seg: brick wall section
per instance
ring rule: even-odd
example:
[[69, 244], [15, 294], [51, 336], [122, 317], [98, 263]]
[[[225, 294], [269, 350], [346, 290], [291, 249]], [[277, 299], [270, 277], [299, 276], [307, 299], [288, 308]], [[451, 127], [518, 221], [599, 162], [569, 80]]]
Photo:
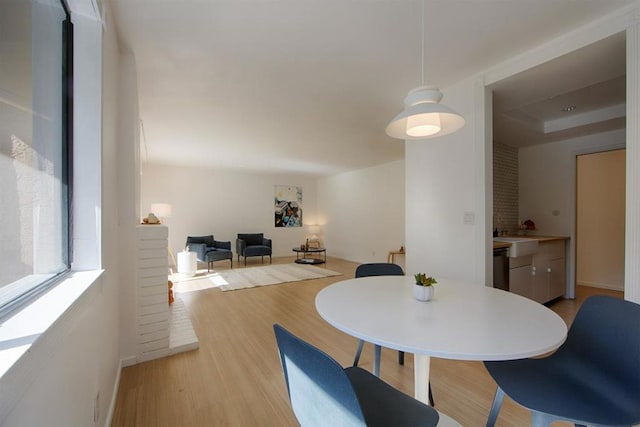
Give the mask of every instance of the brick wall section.
[[518, 176], [519, 172], [518, 165], [518, 149], [512, 147], [494, 142], [493, 147], [493, 218], [494, 230], [496, 227], [500, 231], [506, 230], [509, 234], [513, 234], [517, 233], [519, 203]]

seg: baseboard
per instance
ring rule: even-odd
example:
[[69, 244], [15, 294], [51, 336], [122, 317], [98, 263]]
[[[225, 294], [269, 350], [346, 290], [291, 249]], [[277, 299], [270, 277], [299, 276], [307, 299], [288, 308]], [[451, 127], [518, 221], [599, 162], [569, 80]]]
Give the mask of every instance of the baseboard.
[[620, 291], [624, 291], [624, 285], [622, 286], [618, 286], [611, 284], [596, 283], [590, 282], [576, 282], [576, 285], [580, 286], [584, 286], [594, 288], [598, 288], [610, 290]]
[[110, 427], [112, 424], [113, 413], [114, 413], [119, 387], [119, 384], [124, 363], [122, 358], [120, 360], [118, 366], [110, 403], [108, 410], [107, 415], [105, 422], [105, 427]]
[[121, 362], [121, 368], [122, 368], [134, 365], [139, 362], [136, 356], [130, 356], [122, 359], [121, 358], [120, 364]]

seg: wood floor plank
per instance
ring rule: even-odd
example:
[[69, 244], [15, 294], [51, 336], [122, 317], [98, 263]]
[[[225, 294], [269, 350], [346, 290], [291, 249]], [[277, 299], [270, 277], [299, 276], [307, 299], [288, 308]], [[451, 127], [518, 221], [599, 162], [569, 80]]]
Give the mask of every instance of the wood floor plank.
[[[124, 368], [121, 375], [112, 426], [293, 426], [297, 425], [289, 404], [272, 328], [273, 323], [279, 323], [301, 337], [327, 352], [344, 366], [351, 365], [358, 340], [333, 328], [317, 314], [314, 303], [316, 294], [331, 283], [353, 277], [357, 264], [329, 257], [325, 268], [344, 273], [339, 276], [226, 292], [214, 289], [178, 294], [184, 301], [200, 343], [197, 350]], [[432, 358], [431, 379], [437, 409], [453, 417], [465, 426], [480, 426], [485, 424], [495, 389], [495, 384], [480, 362], [458, 361]], [[397, 364], [397, 351], [383, 349], [381, 375], [383, 379], [409, 395], [413, 394], [413, 356], [407, 353], [404, 367]], [[560, 300], [550, 305], [569, 325], [585, 297], [594, 293], [623, 294], [591, 288], [580, 288], [576, 300]], [[502, 427], [530, 425], [530, 414], [506, 397], [497, 425]], [[360, 366], [371, 370], [373, 363], [373, 346], [367, 344], [361, 358]], [[291, 263], [294, 257], [274, 258], [273, 263]], [[224, 270], [227, 264], [221, 262], [217, 269]]]

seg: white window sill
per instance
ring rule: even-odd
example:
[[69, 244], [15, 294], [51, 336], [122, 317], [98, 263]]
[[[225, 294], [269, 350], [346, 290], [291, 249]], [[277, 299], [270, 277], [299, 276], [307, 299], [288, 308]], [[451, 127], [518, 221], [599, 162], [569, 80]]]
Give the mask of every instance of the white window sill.
[[91, 270], [93, 271], [72, 272], [58, 284], [5, 321], [0, 327], [0, 379], [29, 351], [38, 338], [61, 318], [72, 306], [93, 284], [97, 283], [104, 270]]

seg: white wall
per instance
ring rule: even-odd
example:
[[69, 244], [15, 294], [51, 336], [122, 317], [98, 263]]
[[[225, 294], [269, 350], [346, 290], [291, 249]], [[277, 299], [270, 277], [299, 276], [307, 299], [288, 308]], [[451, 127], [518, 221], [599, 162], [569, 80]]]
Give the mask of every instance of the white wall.
[[118, 67], [113, 70], [119, 78], [117, 106], [118, 112], [117, 168], [113, 167], [116, 172], [116, 181], [118, 192], [114, 196], [115, 211], [111, 212], [114, 216], [109, 218], [112, 227], [104, 230], [103, 237], [118, 235], [118, 253], [119, 267], [117, 271], [120, 287], [120, 357], [126, 361], [134, 359], [136, 352], [136, 332], [131, 326], [136, 324], [136, 306], [135, 263], [137, 247], [135, 237], [135, 228], [139, 221], [138, 201], [140, 192], [139, 137], [139, 118], [136, 64], [133, 55], [125, 53], [120, 55]]
[[[443, 137], [420, 141], [407, 141], [405, 150], [406, 162], [406, 232], [407, 270], [420, 271], [432, 276], [467, 280], [478, 283], [485, 283], [486, 232], [485, 215], [486, 208], [484, 200], [485, 188], [484, 173], [485, 149], [484, 138], [478, 132], [483, 133], [482, 120], [475, 116], [476, 102], [484, 103], [481, 92], [477, 93], [474, 80], [466, 80], [447, 90], [442, 102], [464, 116], [467, 124], [460, 131]], [[474, 224], [464, 224], [465, 212], [473, 213]]]
[[124, 290], [129, 288], [129, 282], [123, 281], [120, 274], [121, 262], [121, 236], [127, 233], [111, 233], [120, 225], [118, 213], [121, 207], [117, 197], [132, 184], [123, 185], [119, 178], [121, 174], [119, 154], [121, 143], [118, 132], [119, 122], [118, 112], [122, 106], [119, 96], [120, 77], [118, 71], [120, 63], [120, 53], [113, 23], [109, 22], [103, 33], [102, 74], [102, 116], [101, 167], [100, 171], [102, 190], [100, 243], [102, 248], [103, 283], [101, 289], [101, 294], [94, 302], [100, 306], [91, 308], [99, 317], [82, 321], [97, 326], [94, 330], [88, 329], [94, 339], [100, 343], [81, 357], [98, 360], [100, 393], [97, 425], [105, 425], [109, 422], [110, 414], [113, 408], [113, 398], [117, 390], [120, 366], [122, 356], [119, 341], [124, 326], [121, 322], [122, 304], [121, 296]]
[[[404, 160], [336, 175], [318, 180], [318, 193], [319, 219], [324, 229], [324, 239], [328, 254], [356, 262], [385, 262], [390, 250], [397, 249], [404, 245], [404, 222], [405, 196], [404, 191], [405, 179]], [[404, 260], [399, 255], [395, 261], [404, 267]]]
[[576, 282], [580, 284], [623, 291], [624, 287], [625, 203], [625, 150], [616, 150], [599, 153], [577, 156], [577, 192], [576, 197], [577, 215], [576, 238]]
[[[527, 147], [519, 149], [519, 187], [520, 197], [519, 214], [521, 220], [530, 219], [536, 223], [536, 234], [570, 236], [574, 234], [573, 226], [575, 193], [575, 155], [623, 147], [625, 143], [625, 130], [619, 130], [558, 142]], [[554, 216], [553, 211], [557, 211], [558, 215]]]
[[[169, 245], [174, 254], [184, 249], [187, 235], [204, 235], [213, 234], [216, 240], [231, 241], [235, 261], [237, 257], [235, 250], [235, 241], [238, 233], [264, 233], [265, 237], [272, 239], [273, 256], [293, 256], [292, 247], [301, 245], [309, 233], [308, 225], [317, 224], [317, 201], [316, 179], [309, 177], [292, 175], [249, 173], [242, 173], [201, 168], [170, 166], [145, 163], [143, 167], [141, 195], [141, 216], [147, 216], [152, 203], [162, 202], [172, 204], [172, 216], [162, 222], [169, 227]], [[288, 185], [303, 187], [303, 227], [281, 228], [274, 228], [274, 185]]]

